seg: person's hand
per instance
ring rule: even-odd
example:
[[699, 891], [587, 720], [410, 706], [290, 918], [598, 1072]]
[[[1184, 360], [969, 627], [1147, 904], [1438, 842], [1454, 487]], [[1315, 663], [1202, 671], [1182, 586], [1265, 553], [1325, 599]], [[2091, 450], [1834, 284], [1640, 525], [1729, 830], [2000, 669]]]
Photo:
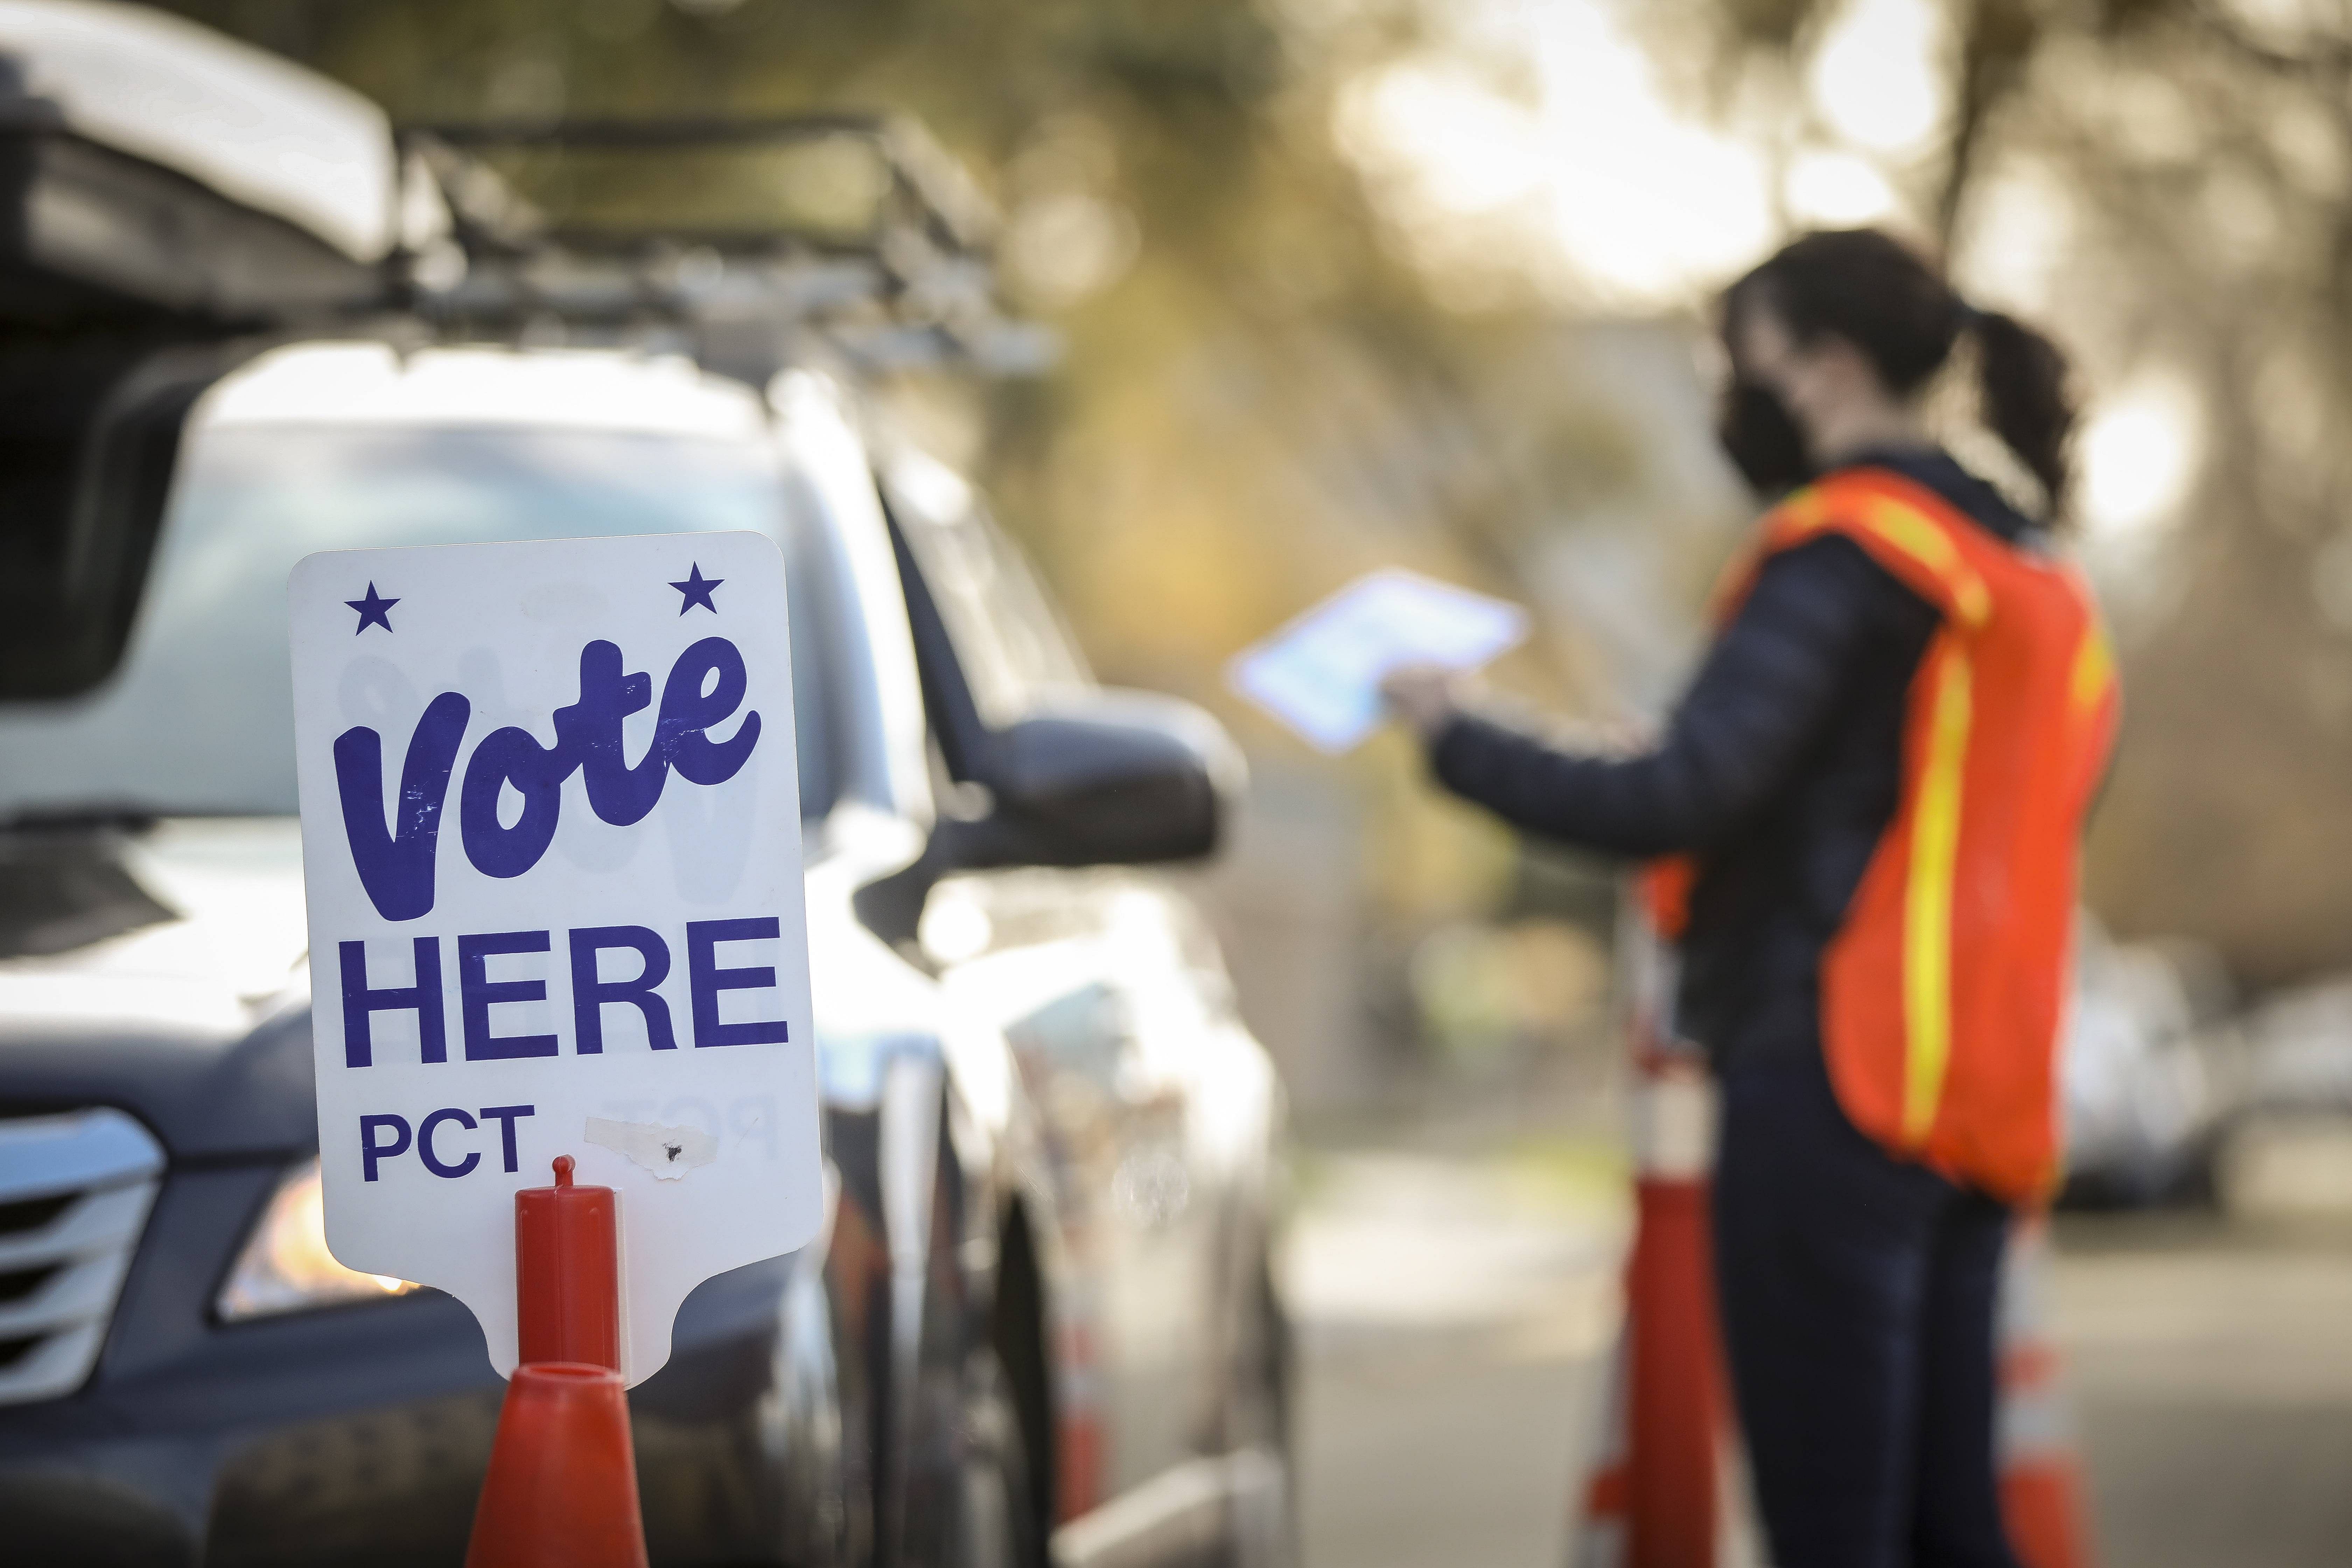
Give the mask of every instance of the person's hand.
[[1381, 694], [1390, 712], [1414, 731], [1425, 742], [1433, 742], [1454, 716], [1458, 707], [1460, 678], [1454, 672], [1438, 666], [1420, 664], [1401, 667], [1384, 677], [1380, 685]]

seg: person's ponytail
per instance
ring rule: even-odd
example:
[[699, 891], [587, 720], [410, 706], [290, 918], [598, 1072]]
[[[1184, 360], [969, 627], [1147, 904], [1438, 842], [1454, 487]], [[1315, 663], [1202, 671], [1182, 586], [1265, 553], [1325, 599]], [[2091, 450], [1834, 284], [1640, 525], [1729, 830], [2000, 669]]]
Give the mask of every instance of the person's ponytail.
[[2068, 365], [2061, 350], [2045, 335], [2003, 312], [1971, 311], [1978, 344], [1982, 416], [1986, 423], [2042, 485], [2053, 521], [2063, 516], [2072, 479], [2071, 443], [2076, 418], [2070, 388]]

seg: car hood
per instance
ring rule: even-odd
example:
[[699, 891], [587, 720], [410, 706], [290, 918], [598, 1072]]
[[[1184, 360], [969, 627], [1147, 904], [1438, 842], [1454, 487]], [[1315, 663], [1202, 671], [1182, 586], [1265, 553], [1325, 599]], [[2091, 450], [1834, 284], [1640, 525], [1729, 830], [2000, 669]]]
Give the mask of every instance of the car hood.
[[290, 819], [175, 820], [134, 836], [107, 829], [0, 835], [0, 1107], [26, 1110], [112, 1103], [142, 1118], [178, 1157], [220, 1157], [300, 1149], [315, 1139], [299, 824]]

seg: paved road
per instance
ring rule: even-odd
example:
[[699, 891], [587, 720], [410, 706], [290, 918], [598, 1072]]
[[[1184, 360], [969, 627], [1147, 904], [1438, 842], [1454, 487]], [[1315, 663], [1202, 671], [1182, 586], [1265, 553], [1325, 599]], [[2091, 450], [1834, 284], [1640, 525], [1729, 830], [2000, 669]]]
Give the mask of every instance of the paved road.
[[1405, 1154], [1357, 1155], [1310, 1162], [1307, 1201], [1293, 1239], [1289, 1282], [1305, 1354], [1299, 1430], [1302, 1542], [1307, 1568], [1381, 1568], [1459, 1563], [1492, 1568], [1557, 1568], [1563, 1562], [1574, 1482], [1593, 1422], [1618, 1313], [1616, 1269], [1623, 1237], [1623, 1214], [1610, 1182], [1533, 1160], [1474, 1161]]
[[[1289, 1263], [1305, 1350], [1300, 1435], [1302, 1530], [1307, 1568], [1425, 1568], [1436, 1564], [1558, 1568], [1565, 1561], [1572, 1493], [1592, 1431], [1616, 1310], [1615, 1271], [1624, 1220], [1605, 1180], [1527, 1159], [1363, 1153], [1309, 1161], [1310, 1180]], [[2229, 1224], [2210, 1216], [2070, 1216], [2062, 1224], [2053, 1294], [2106, 1568], [2315, 1568], [2352, 1562], [2352, 1227]]]
[[2090, 1463], [2096, 1524], [2110, 1568], [2317, 1568], [2352, 1562], [2352, 1239], [2336, 1227], [2231, 1226], [2209, 1216], [2123, 1215], [2070, 1219], [2060, 1228], [2056, 1312]]

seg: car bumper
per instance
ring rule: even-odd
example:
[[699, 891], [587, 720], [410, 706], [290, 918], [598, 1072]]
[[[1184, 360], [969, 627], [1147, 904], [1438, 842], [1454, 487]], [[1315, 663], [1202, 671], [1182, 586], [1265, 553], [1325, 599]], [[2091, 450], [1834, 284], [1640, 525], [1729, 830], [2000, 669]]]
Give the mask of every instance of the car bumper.
[[[0, 1507], [12, 1560], [49, 1564], [459, 1564], [503, 1394], [469, 1311], [437, 1293], [228, 1326], [210, 1320], [218, 1268], [278, 1173], [277, 1165], [178, 1174], [166, 1183], [97, 1374], [73, 1397], [0, 1409]], [[784, 1308], [793, 1262], [778, 1258], [708, 1281], [681, 1310], [672, 1362], [630, 1396], [648, 1543], [656, 1563], [783, 1563], [791, 1422], [781, 1390], [787, 1376]]]

